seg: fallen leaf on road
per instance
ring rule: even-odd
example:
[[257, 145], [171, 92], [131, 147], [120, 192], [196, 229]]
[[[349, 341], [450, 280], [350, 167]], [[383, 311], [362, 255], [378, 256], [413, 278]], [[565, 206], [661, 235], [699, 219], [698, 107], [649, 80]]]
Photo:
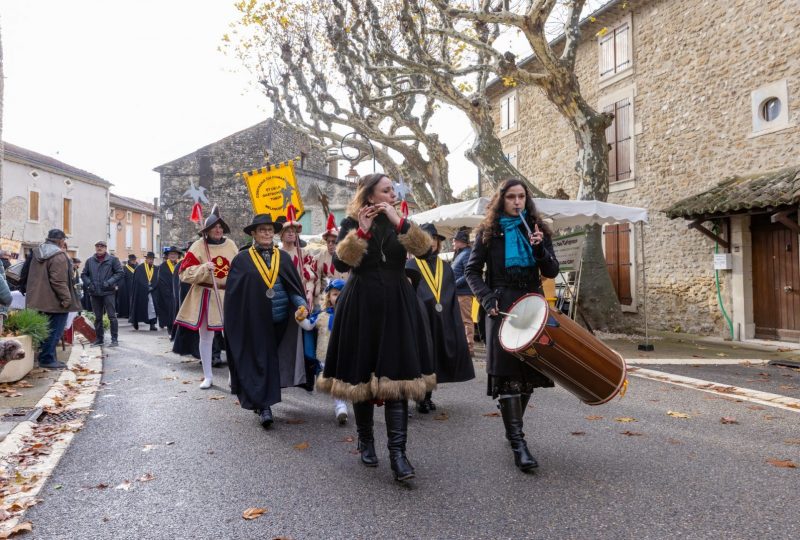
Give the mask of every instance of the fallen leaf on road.
[[145, 444], [143, 448], [142, 447], [142, 452], [148, 452], [155, 448], [156, 448], [157, 445], [149, 444]]
[[791, 468], [793, 469], [798, 467], [792, 460], [782, 460], [774, 458], [771, 458], [766, 460], [767, 463], [780, 468]]
[[54, 484], [53, 489], [58, 490], [63, 488], [63, 485], [57, 484], [59, 485], [55, 485]]
[[305, 450], [309, 448], [309, 446], [310, 446], [308, 442], [301, 442], [303, 443], [295, 444], [293, 447], [298, 450]]
[[125, 480], [114, 488], [116, 490], [122, 490], [127, 491], [129, 490], [131, 486], [131, 482], [126, 480]]
[[592, 415], [584, 417], [588, 420], [593, 421], [603, 419], [603, 416], [595, 415]]
[[443, 412], [434, 417], [434, 420], [444, 421], [449, 419], [449, 415], [445, 412]]
[[739, 424], [739, 423], [735, 418], [731, 417], [722, 417], [720, 421], [723, 424]]
[[155, 478], [153, 474], [149, 473], [146, 473], [135, 480], [139, 481], [137, 482], [146, 482], [151, 481]]
[[615, 418], [615, 421], [625, 423], [635, 422], [638, 421], [634, 418], [630, 417], [619, 417]]
[[101, 418], [106, 416], [105, 414], [99, 413], [92, 416], [91, 417], [91, 418], [96, 419]]
[[225, 396], [218, 395], [214, 395], [209, 397], [209, 400], [224, 400], [225, 398]]
[[776, 419], [780, 419], [782, 417], [771, 415], [765, 415], [764, 414], [763, 419], [769, 421]]
[[93, 486], [93, 488], [98, 489], [105, 489], [109, 487], [109, 485], [104, 483], [100, 483], [95, 486]]
[[746, 407], [750, 410], [765, 410], [765, 407], [764, 407], [757, 405], [753, 405]]
[[242, 517], [246, 520], [252, 520], [256, 519], [260, 517], [267, 512], [267, 508], [248, 508], [243, 512]]
[[355, 438], [352, 436], [346, 436], [339, 442], [344, 442], [351, 443], [355, 441]]
[[5, 532], [0, 533], [0, 539], [4, 539], [9, 538], [18, 534], [18, 533], [31, 532], [32, 530], [32, 526], [31, 522], [26, 522], [19, 524], [10, 530]]
[[727, 357], [728, 355], [724, 353], [720, 352], [721, 353], [717, 353], [717, 356], [723, 357]]
[[786, 404], [787, 407], [795, 409], [800, 409], [800, 405], [799, 405], [795, 403], [789, 403], [791, 404]]
[[580, 431], [574, 431], [576, 432], [571, 432], [571, 435], [577, 436], [581, 436], [586, 435], [586, 432]]
[[794, 445], [800, 445], [800, 439], [787, 439], [783, 441], [785, 444]]
[[644, 434], [643, 433], [626, 430], [626, 431], [620, 433], [627, 436], [641, 436]]
[[166, 376], [162, 378], [162, 380], [169, 381], [177, 380], [179, 378], [176, 376]]
[[790, 352], [794, 350], [793, 348], [779, 347], [776, 350], [776, 352]]
[[180, 382], [183, 384], [192, 384], [192, 381], [190, 380], [184, 380]]
[[666, 415], [676, 418], [677, 418], [687, 419], [691, 417], [687, 414], [675, 411], [667, 411]]
[[494, 412], [486, 413], [483, 414], [484, 417], [497, 417], [501, 416], [499, 412], [495, 411]]
[[286, 422], [284, 423], [291, 425], [297, 425], [304, 424], [306, 420], [300, 419], [289, 419], [284, 421]]
[[173, 441], [169, 441], [164, 444], [167, 446], [173, 445], [176, 443]]
[[674, 445], [679, 445], [683, 444], [682, 442], [676, 439], [670, 438], [666, 440], [668, 441], [667, 442]]
[[19, 388], [32, 388], [33, 386], [31, 383], [26, 380], [21, 380], [13, 385], [14, 387]]

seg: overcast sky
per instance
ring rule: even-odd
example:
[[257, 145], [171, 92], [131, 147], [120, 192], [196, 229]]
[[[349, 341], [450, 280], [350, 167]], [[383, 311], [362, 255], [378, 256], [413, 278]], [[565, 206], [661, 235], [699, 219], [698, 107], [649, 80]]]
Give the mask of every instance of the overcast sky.
[[[103, 177], [114, 184], [112, 192], [150, 201], [159, 195], [158, 176], [152, 168], [263, 120], [269, 113], [268, 101], [251, 85], [248, 76], [239, 70], [236, 62], [217, 51], [221, 37], [236, 18], [233, 0], [69, 0], [0, 0], [5, 77], [4, 140], [60, 160]], [[451, 149], [451, 182], [456, 193], [477, 182], [477, 171], [462, 155], [471, 141], [470, 127], [460, 113], [444, 112], [434, 126]]]

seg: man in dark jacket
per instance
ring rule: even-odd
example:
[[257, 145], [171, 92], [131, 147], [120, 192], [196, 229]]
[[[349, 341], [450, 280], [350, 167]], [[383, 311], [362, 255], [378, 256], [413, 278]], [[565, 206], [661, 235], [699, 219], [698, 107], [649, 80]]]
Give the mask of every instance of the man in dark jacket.
[[110, 320], [111, 340], [111, 347], [118, 347], [118, 322], [115, 303], [116, 287], [118, 282], [124, 278], [122, 267], [118, 259], [107, 252], [107, 244], [105, 240], [101, 240], [95, 243], [95, 254], [86, 261], [81, 277], [83, 284], [91, 298], [92, 311], [95, 317], [95, 330], [97, 338], [93, 346], [103, 345], [104, 341], [103, 315], [107, 314]]
[[66, 365], [56, 360], [55, 353], [56, 346], [63, 333], [69, 312], [81, 310], [80, 302], [76, 292], [72, 269], [72, 261], [65, 251], [66, 245], [66, 236], [62, 230], [52, 229], [48, 234], [46, 241], [32, 251], [26, 283], [26, 304], [28, 308], [36, 309], [48, 317], [50, 332], [48, 338], [40, 344], [39, 367], [51, 369], [64, 369]]
[[467, 282], [464, 274], [465, 268], [472, 251], [470, 244], [468, 231], [463, 229], [456, 232], [453, 240], [455, 255], [452, 264], [452, 269], [455, 279], [457, 297], [463, 322], [470, 355], [472, 356], [474, 352], [474, 325], [472, 319], [472, 310], [473, 294]]

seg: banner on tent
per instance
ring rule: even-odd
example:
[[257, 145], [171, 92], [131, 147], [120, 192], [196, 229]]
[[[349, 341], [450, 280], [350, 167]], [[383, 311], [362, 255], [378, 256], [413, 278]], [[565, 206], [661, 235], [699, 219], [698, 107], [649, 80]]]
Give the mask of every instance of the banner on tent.
[[586, 232], [578, 232], [556, 237], [552, 241], [555, 255], [559, 263], [561, 272], [576, 270], [582, 256], [582, 252], [586, 237]]

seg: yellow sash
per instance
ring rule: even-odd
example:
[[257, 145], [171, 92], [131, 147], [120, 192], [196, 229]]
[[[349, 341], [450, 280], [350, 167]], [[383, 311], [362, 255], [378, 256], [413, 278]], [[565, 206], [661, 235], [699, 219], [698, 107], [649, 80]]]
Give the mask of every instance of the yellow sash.
[[125, 265], [128, 270], [132, 273], [136, 270], [135, 269], [129, 265], [127, 264]]
[[170, 273], [174, 273], [174, 269], [175, 267], [174, 263], [170, 260], [167, 260], [166, 263], [170, 271]]
[[145, 271], [148, 282], [149, 284], [152, 280], [154, 271], [154, 266], [146, 264], [145, 262], [144, 267], [145, 265]]
[[421, 273], [425, 281], [433, 294], [437, 304], [440, 304], [440, 300], [443, 280], [443, 263], [441, 258], [437, 256], [435, 276], [432, 272], [427, 262], [421, 259], [417, 258], [417, 262]]
[[268, 289], [272, 289], [277, 279], [279, 273], [280, 259], [279, 248], [273, 248], [273, 253], [271, 259], [271, 267], [268, 268], [265, 262], [256, 250], [254, 246], [253, 246], [248, 250], [255, 266], [259, 272]]

